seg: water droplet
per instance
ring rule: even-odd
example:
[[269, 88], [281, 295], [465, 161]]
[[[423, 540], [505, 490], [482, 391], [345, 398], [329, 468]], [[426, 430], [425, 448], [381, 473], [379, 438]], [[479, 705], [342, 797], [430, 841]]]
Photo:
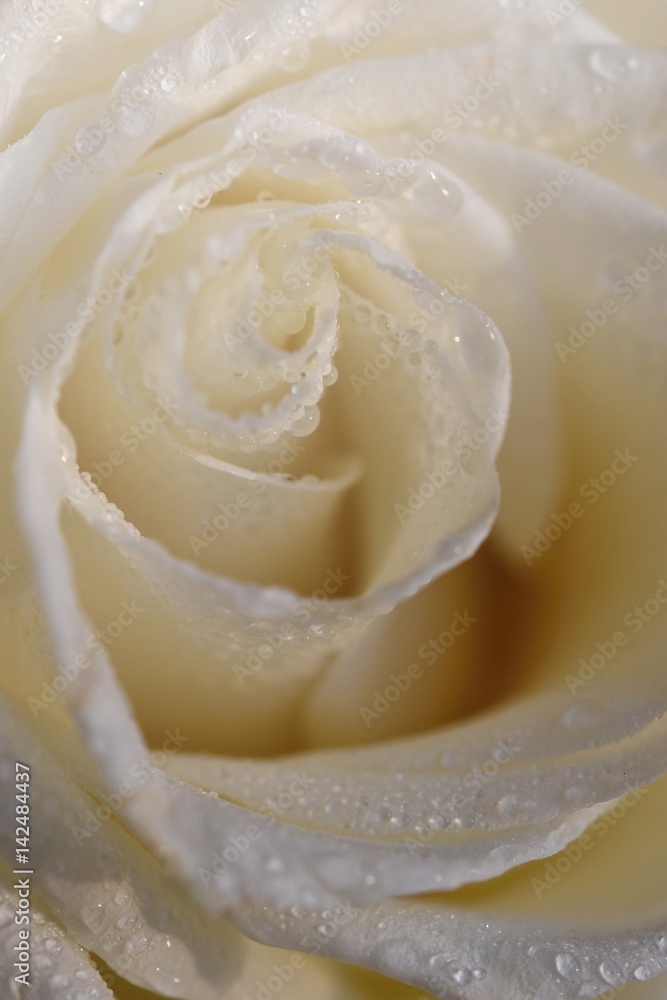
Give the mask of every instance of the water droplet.
[[654, 970], [647, 964], [642, 964], [635, 969], [633, 974], [635, 979], [641, 981], [645, 981], [651, 978], [656, 970]]
[[303, 416], [291, 424], [290, 430], [293, 435], [299, 437], [307, 436], [318, 428], [320, 420], [320, 409], [316, 406], [310, 406], [305, 408]]
[[444, 970], [450, 961], [449, 956], [445, 953], [439, 953], [432, 956], [429, 960], [429, 966], [437, 970]]
[[82, 910], [82, 918], [87, 927], [95, 933], [99, 933], [106, 923], [103, 907], [102, 903], [91, 903]]
[[467, 985], [473, 977], [471, 971], [466, 967], [453, 963], [449, 971], [452, 979], [460, 986]]
[[497, 804], [497, 808], [498, 812], [504, 815], [513, 815], [521, 810], [522, 803], [521, 796], [516, 793], [509, 793], [501, 798]]
[[151, 5], [145, 0], [106, 0], [98, 6], [98, 18], [108, 29], [121, 33], [134, 33], [151, 13]]
[[476, 968], [472, 970], [472, 975], [475, 980], [481, 981], [485, 979], [488, 974], [486, 970], [482, 968]]
[[403, 348], [409, 351], [415, 351], [421, 349], [422, 338], [420, 333], [411, 327], [402, 331], [399, 336], [400, 343]]
[[285, 862], [279, 857], [271, 857], [266, 860], [265, 865], [266, 870], [270, 872], [277, 873], [283, 872], [285, 869]]
[[599, 970], [600, 975], [605, 982], [613, 986], [618, 984], [624, 980], [623, 971], [619, 963], [612, 958], [607, 958], [600, 963]]
[[593, 51], [588, 59], [592, 70], [600, 76], [611, 81], [617, 81], [621, 76], [625, 74], [627, 67], [627, 62], [621, 54], [613, 51], [614, 47], [610, 47]]
[[563, 952], [557, 955], [555, 959], [556, 968], [559, 974], [566, 979], [573, 980], [577, 979], [581, 972], [581, 966], [579, 960], [575, 954]]
[[563, 714], [561, 718], [561, 725], [567, 729], [577, 730], [590, 727], [598, 723], [601, 719], [601, 712], [596, 706], [589, 702], [578, 702], [567, 709]]
[[417, 206], [423, 213], [438, 219], [445, 219], [450, 218], [460, 210], [463, 201], [460, 189], [453, 185], [449, 179], [441, 176], [439, 171], [432, 169], [427, 170], [419, 169], [414, 183], [407, 189], [406, 194]]

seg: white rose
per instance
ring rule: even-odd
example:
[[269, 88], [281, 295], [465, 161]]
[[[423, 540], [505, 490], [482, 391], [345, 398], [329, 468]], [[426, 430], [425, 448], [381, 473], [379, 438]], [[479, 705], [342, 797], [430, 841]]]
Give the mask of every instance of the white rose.
[[659, 997], [667, 962], [663, 826], [667, 810], [664, 654], [667, 614], [664, 309], [667, 292], [667, 220], [664, 209], [666, 55], [622, 41], [652, 44], [662, 22], [657, 2], [639, 13], [597, 3], [607, 27], [576, 1], [285, 0], [16, 2], [0, 10], [2, 125], [0, 240], [3, 377], [2, 589], [0, 967], [4, 995], [74, 1000], [157, 995], [192, 1000], [417, 995], [384, 976], [433, 994], [475, 1000], [594, 997], [623, 987], [626, 997]]

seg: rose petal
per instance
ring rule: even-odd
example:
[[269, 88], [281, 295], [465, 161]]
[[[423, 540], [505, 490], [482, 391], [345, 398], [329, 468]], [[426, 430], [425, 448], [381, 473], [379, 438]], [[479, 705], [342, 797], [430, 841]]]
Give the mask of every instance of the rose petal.
[[92, 798], [77, 786], [18, 717], [2, 705], [3, 810], [1, 832], [7, 855], [13, 854], [14, 828], [14, 763], [16, 759], [30, 766], [30, 838], [31, 884], [39, 898], [78, 944], [101, 956], [107, 964], [135, 982], [172, 996], [188, 999], [218, 997], [221, 984], [232, 982], [238, 974], [242, 937], [222, 920], [209, 921], [175, 889], [169, 886], [157, 861], [116, 821], [114, 812], [105, 801]]
[[[630, 800], [593, 824], [587, 847], [579, 847], [580, 857], [570, 862], [568, 852], [551, 860], [551, 870], [558, 874], [561, 857], [567, 862], [560, 881], [542, 881], [546, 865], [536, 863], [518, 869], [501, 880], [441, 897], [436, 903], [390, 901], [379, 906], [333, 918], [334, 931], [317, 928], [325, 921], [321, 913], [280, 914], [256, 907], [245, 913], [239, 925], [247, 932], [291, 945], [304, 940], [304, 929], [320, 953], [358, 963], [440, 995], [485, 1000], [501, 995], [516, 1000], [555, 1000], [559, 997], [599, 996], [626, 983], [648, 979], [667, 970], [667, 935], [662, 836], [667, 806], [667, 785], [664, 779], [646, 791], [636, 805]], [[541, 884], [535, 889], [535, 875]]]
[[30, 996], [39, 1000], [112, 1000], [113, 995], [86, 953], [64, 934], [63, 929], [44, 913], [40, 903], [31, 892], [29, 927], [18, 927], [14, 920], [18, 896], [12, 886], [20, 876], [13, 876], [3, 863], [0, 890], [0, 978], [6, 998], [18, 998], [22, 989], [16, 978], [26, 971], [15, 966], [19, 957], [16, 950], [21, 929], [29, 931], [29, 946], [28, 979]]

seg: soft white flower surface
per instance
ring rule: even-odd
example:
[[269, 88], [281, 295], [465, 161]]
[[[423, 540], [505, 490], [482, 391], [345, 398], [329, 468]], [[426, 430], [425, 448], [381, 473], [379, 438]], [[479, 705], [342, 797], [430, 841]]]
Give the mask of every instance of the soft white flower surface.
[[199, 1000], [455, 997], [464, 1000], [572, 1000], [622, 990], [627, 1000], [658, 1000], [667, 987], [666, 780], [667, 494], [667, 57], [661, 4], [557, 0], [218, 0], [6, 0], [0, 11], [0, 319], [2, 367], [0, 778], [0, 977], [2, 997], [48, 1000], [166, 997]]

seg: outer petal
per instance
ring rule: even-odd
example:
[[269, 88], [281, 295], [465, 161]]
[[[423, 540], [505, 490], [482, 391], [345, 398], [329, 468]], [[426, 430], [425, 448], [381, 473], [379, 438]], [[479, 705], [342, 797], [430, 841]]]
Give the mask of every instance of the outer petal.
[[15, 922], [17, 896], [12, 886], [18, 876], [11, 875], [10, 870], [3, 863], [0, 890], [0, 981], [6, 1000], [15, 1000], [28, 994], [36, 1000], [112, 1000], [112, 993], [84, 950], [76, 945], [50, 917], [46, 916], [34, 893], [31, 899], [29, 948], [28, 977], [29, 987], [22, 986], [15, 978], [24, 974], [24, 970], [15, 967], [18, 957], [15, 949], [19, 943], [18, 933], [19, 929]]
[[[167, 885], [162, 867], [116, 822], [113, 810], [104, 800], [95, 800], [71, 780], [24, 724], [3, 704], [1, 738], [3, 792], [0, 834], [4, 857], [14, 857], [14, 760], [30, 766], [30, 836], [31, 888], [74, 941], [103, 958], [107, 964], [132, 980], [167, 995], [192, 1000], [217, 999], [222, 984], [233, 982], [238, 975], [244, 938], [221, 919], [209, 920], [174, 888]], [[75, 980], [71, 978], [62, 987], [72, 988]], [[72, 961], [77, 950], [67, 945]], [[41, 968], [35, 958], [35, 973]]]
[[437, 902], [389, 901], [371, 909], [355, 911], [349, 920], [328, 918], [335, 931], [326, 927], [327, 917], [321, 913], [278, 914], [256, 909], [246, 913], [240, 924], [250, 933], [275, 940], [278, 935], [293, 947], [307, 928], [318, 952], [358, 963], [406, 981], [443, 997], [460, 997], [469, 1000], [567, 1000], [605, 995], [612, 987], [649, 979], [667, 970], [667, 914], [662, 839], [667, 807], [667, 785], [664, 779], [638, 796], [631, 795], [592, 826], [591, 831], [546, 866], [542, 863], [525, 866], [496, 881], [437, 898]]

